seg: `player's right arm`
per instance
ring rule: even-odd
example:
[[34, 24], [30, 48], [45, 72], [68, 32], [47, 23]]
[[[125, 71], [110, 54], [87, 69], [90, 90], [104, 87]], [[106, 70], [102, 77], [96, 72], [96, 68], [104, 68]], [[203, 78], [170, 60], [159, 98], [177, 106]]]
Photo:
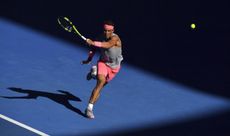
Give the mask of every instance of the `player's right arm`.
[[88, 56], [87, 60], [83, 60], [82, 63], [83, 64], [89, 64], [92, 60], [95, 54], [96, 50], [95, 49], [91, 49], [88, 54]]

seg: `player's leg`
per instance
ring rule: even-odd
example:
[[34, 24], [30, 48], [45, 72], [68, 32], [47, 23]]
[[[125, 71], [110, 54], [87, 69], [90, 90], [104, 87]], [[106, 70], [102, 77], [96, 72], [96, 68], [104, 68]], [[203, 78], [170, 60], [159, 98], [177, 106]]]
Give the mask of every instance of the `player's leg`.
[[[97, 101], [100, 96], [100, 92], [96, 98], [96, 99], [95, 103]], [[109, 82], [106, 82], [103, 87], [104, 88], [108, 83]]]
[[98, 75], [98, 78], [97, 83], [95, 87], [92, 92], [89, 102], [89, 104], [85, 112], [87, 117], [92, 119], [96, 117], [94, 115], [93, 112], [93, 107], [95, 103], [98, 99], [100, 95], [100, 93], [102, 89], [106, 83], [106, 79], [104, 75]]
[[90, 118], [94, 118], [93, 112], [91, 111], [93, 111], [93, 107], [95, 103], [98, 99], [100, 94], [100, 92], [106, 83], [106, 77], [108, 73], [106, 64], [102, 62], [98, 62], [97, 77], [97, 82], [95, 87], [92, 92], [89, 102], [88, 106], [86, 110], [86, 116]]
[[106, 83], [106, 77], [103, 75], [98, 75], [97, 83], [95, 87], [96, 88], [94, 88], [89, 101], [90, 103], [94, 104], [97, 100], [100, 94], [100, 92]]

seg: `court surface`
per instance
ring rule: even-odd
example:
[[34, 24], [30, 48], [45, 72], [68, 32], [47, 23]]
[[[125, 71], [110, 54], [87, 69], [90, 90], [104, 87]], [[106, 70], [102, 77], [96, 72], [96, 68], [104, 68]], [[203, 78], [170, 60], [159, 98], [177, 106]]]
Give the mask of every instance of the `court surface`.
[[[92, 65], [82, 65], [79, 63], [87, 57], [87, 50], [79, 47], [85, 45], [75, 45], [40, 32], [34, 31], [26, 27], [4, 19], [0, 17], [0, 115], [1, 113], [0, 125], [1, 135], [10, 136], [15, 136], [19, 134], [24, 136], [37, 135], [38, 134], [14, 124], [2, 118], [4, 116], [26, 125], [48, 135], [62, 136], [69, 135], [93, 135], [115, 131], [124, 131], [128, 129], [132, 129], [141, 128], [149, 125], [158, 127], [182, 121], [205, 117], [226, 110], [230, 105], [229, 100], [216, 96], [202, 93], [198, 90], [168, 80], [161, 77], [134, 67], [128, 64], [124, 61], [121, 71], [108, 86], [103, 89], [100, 99], [96, 104], [94, 110], [96, 118], [92, 120], [85, 118], [83, 113], [88, 103], [91, 91], [95, 84], [95, 80], [87, 81], [86, 75]], [[93, 64], [98, 59], [95, 58]]]

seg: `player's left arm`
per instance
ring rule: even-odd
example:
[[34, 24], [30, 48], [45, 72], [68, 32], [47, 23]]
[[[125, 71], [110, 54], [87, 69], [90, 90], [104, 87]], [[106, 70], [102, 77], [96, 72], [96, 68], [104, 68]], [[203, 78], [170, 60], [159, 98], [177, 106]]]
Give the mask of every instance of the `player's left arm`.
[[105, 42], [101, 42], [101, 47], [104, 48], [110, 48], [117, 45], [118, 40], [119, 40], [117, 36], [115, 36], [111, 37], [111, 39], [109, 41]]
[[110, 40], [106, 42], [93, 41], [89, 39], [87, 39], [87, 43], [90, 45], [91, 45], [102, 48], [110, 48], [114, 46], [119, 46], [120, 44], [119, 45], [120, 41], [118, 36], [112, 36]]

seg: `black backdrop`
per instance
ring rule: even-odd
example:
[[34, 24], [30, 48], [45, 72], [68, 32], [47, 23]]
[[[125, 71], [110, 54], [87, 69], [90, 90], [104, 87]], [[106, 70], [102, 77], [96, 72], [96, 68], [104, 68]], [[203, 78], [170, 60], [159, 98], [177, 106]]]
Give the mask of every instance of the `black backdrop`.
[[[229, 67], [230, 57], [229, 53], [230, 37], [230, 7], [228, 0], [211, 1], [213, 0], [195, 0], [191, 1], [185, 0], [148, 0], [136, 1], [114, 0], [99, 0], [95, 1], [85, 0], [80, 1], [76, 0], [52, 1], [45, 0], [29, 1], [24, 0], [14, 1], [2, 1], [0, 5], [0, 17], [8, 19], [40, 31], [71, 42], [79, 44], [85, 44], [79, 39], [74, 37], [70, 34], [61, 31], [56, 22], [56, 18], [61, 15], [70, 17], [72, 21], [76, 24], [79, 30], [87, 37], [93, 38], [102, 32], [102, 22], [106, 19], [112, 19], [116, 24], [116, 31], [120, 36], [123, 42], [124, 62], [138, 67], [171, 80], [197, 89], [204, 92], [228, 98], [230, 97]], [[191, 23], [197, 23], [197, 28], [193, 30], [189, 27]], [[228, 111], [223, 118], [229, 118]], [[227, 126], [228, 122], [222, 122], [222, 124]], [[203, 124], [207, 122], [202, 120]]]

